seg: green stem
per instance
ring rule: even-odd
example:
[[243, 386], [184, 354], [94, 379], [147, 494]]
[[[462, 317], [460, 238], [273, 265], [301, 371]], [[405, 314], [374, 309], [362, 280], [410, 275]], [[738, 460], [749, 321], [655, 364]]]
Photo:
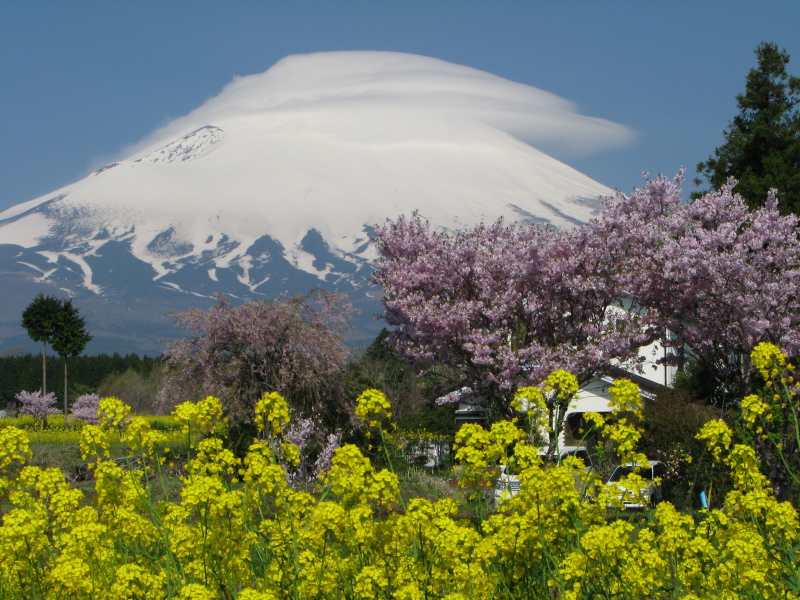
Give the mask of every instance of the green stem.
[[[379, 423], [378, 429], [381, 439], [382, 446], [386, 457], [390, 472], [397, 477], [396, 473], [393, 466], [388, 450], [382, 426]], [[406, 506], [403, 498], [401, 493], [398, 494], [400, 504], [405, 514], [406, 511]]]

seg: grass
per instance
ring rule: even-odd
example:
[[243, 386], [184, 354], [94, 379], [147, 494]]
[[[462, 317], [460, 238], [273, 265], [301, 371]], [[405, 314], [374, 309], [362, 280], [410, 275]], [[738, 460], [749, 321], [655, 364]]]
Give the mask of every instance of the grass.
[[400, 470], [398, 474], [403, 499], [420, 498], [435, 501], [442, 498], [455, 497], [459, 492], [458, 488], [451, 487], [448, 482], [451, 471], [447, 469], [433, 469], [416, 466], [410, 466], [406, 469]]

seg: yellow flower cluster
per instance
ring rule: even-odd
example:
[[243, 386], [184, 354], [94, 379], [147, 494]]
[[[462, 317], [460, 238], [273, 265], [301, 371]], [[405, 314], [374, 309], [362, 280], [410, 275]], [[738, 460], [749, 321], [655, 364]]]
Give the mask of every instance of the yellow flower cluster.
[[528, 414], [534, 416], [534, 424], [539, 428], [545, 428], [549, 425], [547, 404], [545, 396], [541, 389], [531, 386], [525, 386], [517, 389], [514, 399], [512, 403], [512, 408], [518, 411], [527, 411]]
[[80, 438], [79, 445], [82, 459], [95, 463], [109, 458], [109, 451], [110, 445], [108, 436], [104, 428], [98, 425], [88, 424], [80, 430]]
[[98, 405], [98, 415], [101, 425], [108, 428], [119, 428], [128, 424], [132, 412], [131, 407], [126, 404], [117, 398], [111, 397], [101, 399]]
[[769, 382], [776, 378], [787, 366], [786, 357], [776, 345], [769, 343], [764, 342], [757, 344], [751, 353], [751, 361], [766, 382]]
[[261, 399], [257, 402], [255, 410], [255, 421], [259, 432], [264, 432], [269, 424], [270, 429], [267, 433], [273, 435], [278, 435], [282, 433], [284, 428], [288, 425], [290, 418], [288, 405], [283, 397], [276, 392], [270, 392], [263, 395]]
[[378, 426], [381, 419], [391, 419], [391, 406], [385, 395], [380, 391], [376, 389], [367, 389], [356, 399], [356, 414], [364, 423], [373, 428]]
[[620, 379], [614, 381], [609, 390], [612, 401], [611, 406], [611, 417], [607, 417], [595, 412], [584, 413], [585, 420], [598, 430], [613, 443], [613, 450], [621, 464], [647, 465], [647, 456], [635, 450], [641, 437], [641, 429], [638, 424], [643, 420], [641, 395], [638, 385], [628, 380]]
[[558, 370], [551, 373], [543, 382], [541, 388], [530, 386], [518, 388], [511, 406], [515, 410], [527, 413], [526, 418], [531, 429], [530, 434], [536, 437], [548, 435], [551, 441], [556, 437], [561, 429], [562, 418], [579, 388], [578, 380], [575, 376], [565, 370]]
[[130, 423], [125, 429], [121, 438], [124, 443], [128, 445], [129, 450], [128, 455], [132, 457], [137, 455], [141, 456], [143, 460], [148, 461], [156, 460], [163, 464], [164, 462], [164, 457], [158, 455], [158, 450], [166, 444], [168, 438], [165, 433], [153, 430], [148, 420], [143, 417], [136, 416], [131, 419]]
[[571, 398], [579, 389], [578, 379], [572, 374], [564, 370], [556, 370], [545, 379], [542, 390], [545, 394], [554, 393], [558, 398], [565, 399]]
[[642, 399], [639, 386], [627, 379], [616, 379], [610, 387], [609, 392], [613, 401], [612, 412], [615, 416], [625, 412], [631, 413], [639, 419], [643, 419], [642, 410]]
[[[721, 510], [708, 510], [697, 520], [664, 502], [645, 519], [609, 519], [606, 508], [617, 493], [569, 458], [560, 465], [544, 465], [522, 431], [512, 422], [499, 422], [487, 430], [471, 423], [458, 431], [456, 452], [465, 475], [471, 471], [474, 485], [485, 482], [499, 462], [514, 470], [522, 484], [519, 492], [481, 520], [458, 498], [410, 498], [401, 510], [398, 478], [391, 471], [376, 469], [354, 444], [338, 448], [315, 496], [291, 489], [277, 452], [290, 453], [266, 442], [255, 442], [242, 460], [232, 455], [216, 437], [200, 438], [180, 486], [179, 499], [154, 501], [148, 473], [134, 465], [107, 460], [103, 428], [85, 427], [85, 452], [94, 459], [94, 488], [88, 499], [57, 470], [25, 465], [29, 455], [24, 434], [0, 428], [0, 504], [4, 512], [0, 529], [0, 598], [90, 600], [155, 599], [176, 600], [276, 600], [286, 598], [332, 600], [480, 600], [620, 598], [800, 598], [793, 586], [799, 571], [791, 557], [800, 543], [797, 509], [775, 499], [750, 447], [732, 445], [723, 429], [714, 424], [702, 433], [732, 472], [734, 487]], [[121, 435], [128, 443], [157, 455], [159, 444], [147, 445], [149, 429], [133, 418]], [[286, 428], [282, 402], [273, 397], [260, 408], [265, 427]], [[180, 413], [199, 432], [200, 411], [184, 406]], [[201, 430], [211, 432], [210, 420]]]
[[381, 506], [390, 506], [398, 501], [399, 493], [399, 482], [395, 474], [386, 470], [375, 471], [369, 459], [363, 455], [356, 445], [348, 444], [337, 449], [334, 453], [329, 470], [325, 476], [324, 481], [345, 506], [367, 503], [372, 503]]
[[526, 433], [511, 421], [500, 421], [493, 424], [488, 432], [477, 424], [465, 424], [457, 432], [454, 445], [456, 462], [461, 466], [456, 467], [462, 487], [471, 488], [485, 487], [496, 479], [499, 473], [499, 465], [503, 464], [515, 469], [527, 466], [533, 462], [542, 462], [535, 449], [528, 444]]
[[181, 425], [183, 430], [189, 441], [189, 446], [194, 447], [199, 440], [205, 436], [224, 432], [228, 420], [224, 417], [222, 405], [219, 399], [211, 395], [198, 402], [185, 402], [176, 406], [172, 414]]
[[644, 466], [647, 465], [647, 457], [642, 453], [636, 450], [637, 445], [641, 437], [641, 432], [639, 428], [629, 423], [623, 418], [615, 423], [606, 425], [603, 430], [604, 434], [614, 443], [613, 449], [621, 464], [635, 464]]
[[742, 417], [748, 427], [752, 429], [756, 427], [757, 421], [764, 417], [769, 418], [770, 414], [770, 406], [764, 403], [758, 395], [752, 394], [742, 399], [741, 405], [742, 411]]
[[8, 470], [15, 465], [20, 466], [26, 462], [32, 455], [29, 444], [29, 439], [25, 432], [15, 427], [5, 427], [0, 430], [0, 474], [4, 474]]
[[728, 449], [732, 443], [733, 433], [728, 425], [722, 419], [706, 422], [695, 437], [700, 440], [705, 440], [708, 448], [716, 460], [719, 460], [723, 451]]
[[218, 438], [205, 438], [198, 443], [195, 456], [188, 466], [191, 476], [208, 476], [217, 477], [235, 484], [238, 480], [239, 472], [242, 466], [241, 460], [236, 457], [231, 450], [223, 447], [223, 441]]
[[794, 494], [795, 500], [800, 489], [800, 455], [798, 451], [800, 444], [800, 388], [794, 376], [795, 366], [787, 362], [787, 358], [775, 345], [760, 342], [751, 354], [751, 360], [762, 376], [766, 384], [757, 394], [746, 396], [742, 401], [742, 422], [754, 434], [754, 439], [759, 445], [759, 457], [763, 463], [770, 464], [771, 477], [783, 496], [788, 497]]

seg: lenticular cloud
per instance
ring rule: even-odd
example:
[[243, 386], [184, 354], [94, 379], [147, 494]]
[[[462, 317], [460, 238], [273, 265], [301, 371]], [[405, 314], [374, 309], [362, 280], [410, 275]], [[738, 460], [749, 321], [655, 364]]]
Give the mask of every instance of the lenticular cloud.
[[308, 132], [358, 144], [432, 140], [457, 142], [468, 138], [474, 141], [476, 132], [485, 127], [505, 132], [541, 150], [554, 151], [571, 156], [585, 155], [626, 144], [633, 139], [633, 133], [627, 127], [602, 119], [579, 114], [573, 103], [541, 89], [507, 80], [483, 71], [437, 59], [404, 53], [369, 51], [343, 51], [288, 56], [263, 73], [235, 78], [221, 93], [184, 117], [178, 119], [151, 135], [131, 152], [135, 154], [168, 138], [183, 134], [205, 124], [223, 121], [232, 115], [269, 117], [278, 131], [302, 134]]

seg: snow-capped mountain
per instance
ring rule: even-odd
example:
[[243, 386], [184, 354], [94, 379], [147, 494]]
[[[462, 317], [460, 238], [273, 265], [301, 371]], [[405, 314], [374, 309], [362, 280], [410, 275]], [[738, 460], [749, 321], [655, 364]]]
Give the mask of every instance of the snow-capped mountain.
[[[541, 221], [563, 228], [591, 219], [608, 189], [530, 145], [591, 150], [626, 140], [630, 133], [619, 125], [577, 114], [569, 103], [551, 94], [474, 69], [416, 55], [381, 52], [331, 52], [287, 57], [262, 74], [237, 78], [216, 97], [148, 137], [128, 155], [63, 188], [0, 213], [0, 295], [6, 308], [0, 324], [0, 349], [24, 340], [18, 316], [36, 292], [73, 294], [97, 340], [86, 350], [160, 352], [165, 338], [174, 337], [163, 314], [194, 306], [208, 306], [215, 291], [239, 298], [275, 296], [286, 290], [305, 291], [318, 286], [351, 292], [368, 323], [379, 310], [379, 291], [368, 284], [375, 249], [369, 239], [374, 226], [415, 210], [440, 227], [455, 228], [498, 219]], [[376, 333], [379, 322], [362, 331], [365, 340]]]

